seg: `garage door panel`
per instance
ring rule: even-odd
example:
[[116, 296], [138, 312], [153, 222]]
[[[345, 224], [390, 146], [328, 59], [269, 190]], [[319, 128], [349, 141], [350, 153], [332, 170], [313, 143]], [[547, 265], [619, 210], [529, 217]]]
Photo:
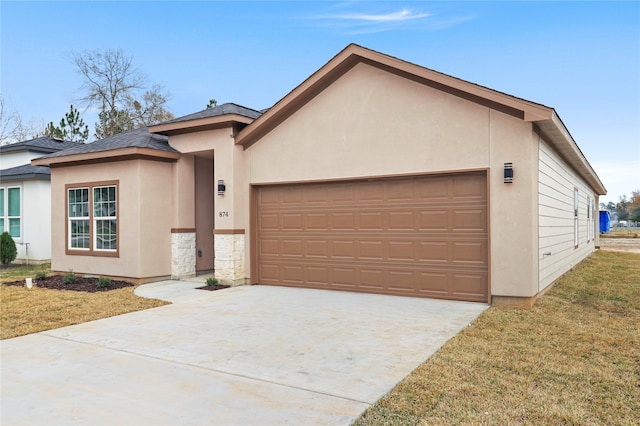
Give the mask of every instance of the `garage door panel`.
[[467, 200], [486, 200], [486, 191], [487, 189], [485, 181], [472, 175], [459, 175], [457, 178], [452, 180], [452, 191], [451, 195], [453, 199], [460, 200], [462, 199]]
[[361, 201], [370, 202], [375, 202], [382, 203], [384, 200], [384, 186], [377, 182], [364, 182], [356, 186], [356, 196], [357, 200]]
[[352, 230], [356, 227], [355, 214], [352, 212], [345, 212], [343, 213], [335, 213], [331, 214], [331, 229], [336, 230]]
[[487, 222], [486, 209], [474, 209], [468, 208], [466, 209], [453, 209], [449, 215], [452, 220], [451, 223], [451, 230], [467, 232], [469, 231], [484, 232], [487, 230]]
[[412, 296], [487, 301], [488, 291], [488, 238], [486, 186], [486, 174], [482, 172], [396, 179], [329, 183], [297, 184], [257, 188], [257, 279], [258, 283], [315, 288], [335, 289]]
[[335, 185], [329, 192], [328, 197], [329, 201], [333, 204], [339, 204], [337, 205], [348, 203], [352, 204], [355, 199], [355, 185], [351, 183], [340, 183]]
[[420, 272], [420, 277], [417, 289], [418, 293], [429, 295], [430, 297], [447, 295], [449, 292], [450, 273], [442, 272]]
[[302, 265], [289, 264], [282, 267], [282, 280], [285, 282], [291, 282], [295, 283], [304, 281], [304, 271]]
[[358, 218], [359, 224], [358, 229], [362, 230], [373, 231], [384, 231], [384, 216], [382, 212], [364, 212], [358, 214]]
[[325, 232], [329, 230], [329, 217], [328, 213], [307, 213], [306, 218], [306, 230], [323, 231]]
[[365, 291], [374, 291], [372, 290], [380, 291], [384, 290], [384, 282], [385, 276], [384, 272], [380, 269], [362, 268], [360, 271], [360, 283], [359, 287]]
[[279, 223], [279, 215], [274, 213], [264, 213], [259, 215], [259, 225], [260, 229], [264, 231], [271, 230], [277, 230], [280, 228]]
[[392, 290], [399, 292], [409, 293], [414, 292], [415, 288], [415, 282], [414, 271], [406, 270], [390, 270], [388, 273], [388, 281], [389, 279], [388, 288]]
[[420, 241], [418, 245], [419, 249], [418, 254], [418, 260], [421, 262], [429, 262], [444, 263], [448, 262], [449, 254], [448, 243], [445, 241]]
[[303, 189], [299, 187], [291, 186], [283, 187], [280, 193], [280, 200], [282, 204], [300, 204], [303, 200]]
[[279, 241], [276, 239], [264, 239], [259, 242], [259, 255], [264, 256], [274, 255], [276, 256], [280, 255]]
[[392, 211], [387, 213], [388, 220], [386, 229], [391, 230], [415, 231], [415, 217], [419, 212], [411, 210], [413, 211]]
[[282, 214], [282, 229], [292, 231], [290, 230], [301, 231], [303, 228], [303, 217], [301, 213], [291, 213], [287, 214]]
[[487, 281], [486, 274], [455, 273], [453, 275], [452, 294], [461, 298], [486, 300], [486, 294], [485, 290], [487, 285]]
[[373, 260], [383, 260], [384, 256], [384, 244], [382, 240], [363, 240], [357, 241], [358, 253], [358, 258], [362, 259]]
[[387, 260], [396, 260], [413, 261], [417, 260], [417, 257], [415, 247], [415, 243], [412, 241], [388, 241], [388, 253]]
[[307, 189], [303, 192], [303, 200], [305, 204], [312, 203], [318, 203], [325, 204], [329, 201], [328, 196], [328, 188], [320, 186], [315, 186]]
[[327, 286], [329, 281], [329, 270], [327, 267], [317, 266], [308, 266], [306, 269], [306, 282], [311, 285], [320, 286]]
[[259, 266], [259, 271], [263, 281], [273, 283], [279, 281], [281, 277], [280, 269], [278, 265], [268, 264], [269, 263], [264, 263]]
[[316, 257], [329, 258], [329, 244], [328, 240], [306, 240], [306, 248], [305, 252], [307, 256], [312, 257]]
[[341, 288], [354, 288], [357, 281], [356, 278], [356, 268], [347, 268], [339, 267], [332, 270], [332, 282], [333, 286]]
[[299, 257], [303, 257], [304, 253], [303, 248], [303, 240], [299, 239], [294, 240], [288, 239], [282, 241], [282, 255], [284, 256]]
[[400, 180], [398, 181], [389, 181], [384, 184], [385, 196], [386, 201], [397, 202], [410, 202], [415, 199], [414, 186], [407, 184], [406, 180]]
[[352, 240], [334, 240], [331, 244], [331, 258], [355, 259], [357, 257], [355, 251], [355, 242]]
[[423, 211], [419, 212], [419, 220], [418, 231], [447, 231], [449, 226], [448, 223], [448, 210], [432, 210], [430, 211]]
[[478, 241], [474, 242], [470, 241], [451, 241], [452, 251], [452, 263], [464, 263], [469, 264], [471, 263], [479, 265], [486, 265], [487, 253], [487, 246], [486, 241]]
[[419, 183], [417, 193], [418, 198], [424, 202], [441, 202], [449, 199], [450, 185], [450, 179], [447, 177], [431, 177]]

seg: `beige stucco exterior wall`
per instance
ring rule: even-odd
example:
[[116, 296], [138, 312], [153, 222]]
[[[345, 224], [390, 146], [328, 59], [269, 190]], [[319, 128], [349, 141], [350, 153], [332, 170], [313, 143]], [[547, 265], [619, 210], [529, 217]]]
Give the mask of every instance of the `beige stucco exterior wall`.
[[[537, 294], [537, 233], [536, 212], [537, 146], [533, 141], [532, 124], [361, 63], [356, 66], [247, 150], [245, 154], [247, 183], [254, 184], [428, 173], [492, 168], [489, 178], [490, 194], [491, 293], [495, 295], [522, 296], [527, 297]], [[511, 186], [503, 184], [503, 162], [513, 162], [516, 176]], [[248, 240], [245, 249], [245, 264], [249, 265], [250, 245]], [[248, 218], [244, 218], [245, 227], [249, 227]]]
[[[124, 161], [83, 165], [52, 169], [51, 187], [52, 191], [52, 269], [56, 271], [65, 271], [72, 269], [75, 273], [140, 278], [167, 277], [171, 272], [171, 259], [170, 255], [172, 212], [172, 198], [167, 189], [172, 187], [172, 163], [143, 160], [128, 160]], [[65, 185], [95, 182], [99, 181], [119, 181], [118, 198], [119, 257], [111, 257], [79, 255], [66, 255], [65, 220]]]
[[[490, 141], [491, 161], [490, 213], [491, 259], [491, 295], [496, 296], [529, 297], [537, 294], [537, 184], [537, 138], [530, 123], [526, 123], [492, 110], [490, 123], [491, 131]], [[512, 184], [504, 184], [504, 162], [513, 162], [514, 178]]]
[[[222, 233], [214, 235], [216, 277], [229, 284], [239, 284], [245, 282], [245, 260], [243, 256], [245, 249], [244, 239], [248, 226], [249, 207], [248, 200], [249, 188], [246, 171], [247, 164], [245, 160], [247, 154], [242, 147], [234, 144], [234, 134], [231, 125], [223, 128], [171, 136], [169, 142], [176, 149], [183, 153], [183, 157], [209, 158], [213, 153], [213, 176], [214, 186], [220, 180], [225, 181], [226, 189], [224, 195], [217, 195], [217, 186], [209, 189], [215, 192], [213, 203], [214, 229]], [[176, 186], [176, 190], [184, 192], [188, 189], [185, 182], [182, 187]], [[208, 183], [195, 181], [196, 187]], [[189, 212], [184, 211], [183, 217]], [[185, 201], [186, 206], [190, 205]]]

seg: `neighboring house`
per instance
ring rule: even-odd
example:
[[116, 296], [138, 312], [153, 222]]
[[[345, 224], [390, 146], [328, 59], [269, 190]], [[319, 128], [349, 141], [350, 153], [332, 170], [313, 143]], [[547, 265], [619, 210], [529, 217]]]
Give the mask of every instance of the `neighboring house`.
[[51, 196], [49, 167], [30, 165], [32, 159], [79, 145], [74, 142], [64, 141], [48, 137], [40, 137], [31, 140], [0, 146], [0, 233], [8, 231], [16, 243], [18, 251], [16, 261], [21, 262], [44, 262], [51, 259], [51, 217], [50, 202]]
[[597, 241], [595, 209], [606, 190], [554, 110], [351, 44], [266, 112], [228, 104], [35, 160], [32, 164], [52, 167], [54, 270], [125, 277], [140, 282], [170, 277], [180, 278], [211, 270], [224, 282], [264, 284], [525, 305], [530, 305], [551, 283], [594, 251]]

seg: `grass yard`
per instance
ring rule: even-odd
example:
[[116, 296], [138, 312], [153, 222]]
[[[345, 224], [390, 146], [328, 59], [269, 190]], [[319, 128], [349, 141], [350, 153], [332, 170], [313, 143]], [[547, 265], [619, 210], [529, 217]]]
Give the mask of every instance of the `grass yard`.
[[640, 230], [636, 228], [611, 228], [610, 232], [606, 233], [601, 233], [600, 236], [602, 238], [640, 238]]
[[[164, 305], [168, 303], [163, 301], [143, 298], [137, 296], [133, 293], [134, 287], [125, 288], [103, 292], [90, 293], [65, 290], [52, 290], [35, 287], [29, 290], [24, 287], [8, 286], [0, 285], [0, 339], [5, 339], [51, 329]], [[36, 271], [42, 270], [49, 271], [50, 264], [13, 267], [1, 270], [0, 282], [10, 282], [34, 276]]]
[[454, 338], [361, 416], [355, 425], [537, 424], [573, 424], [640, 425], [640, 254], [601, 252], [596, 253], [565, 276], [529, 310], [492, 308], [481, 315], [478, 320]]

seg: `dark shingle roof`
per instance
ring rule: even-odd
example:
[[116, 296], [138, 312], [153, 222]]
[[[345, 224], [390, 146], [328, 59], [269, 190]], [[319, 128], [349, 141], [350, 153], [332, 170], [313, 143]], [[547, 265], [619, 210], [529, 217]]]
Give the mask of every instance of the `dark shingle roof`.
[[50, 158], [89, 153], [108, 151], [117, 149], [137, 147], [138, 148], [148, 148], [162, 151], [173, 152], [180, 152], [169, 146], [167, 136], [149, 133], [147, 127], [143, 127], [131, 131], [119, 134], [91, 143], [79, 145], [73, 148], [51, 154], [43, 158]]
[[0, 180], [12, 180], [35, 179], [43, 179], [50, 180], [50, 168], [43, 166], [33, 166], [28, 164], [2, 170], [0, 170]]
[[66, 141], [49, 137], [42, 136], [34, 139], [11, 144], [0, 146], [0, 152], [25, 151], [31, 151], [43, 153], [51, 153], [75, 147], [81, 144], [76, 142]]
[[236, 114], [254, 119], [262, 115], [262, 112], [245, 107], [232, 103], [226, 103], [212, 108], [206, 109], [199, 112], [170, 120], [159, 124], [167, 124], [193, 120], [198, 119], [219, 116], [229, 114]]

